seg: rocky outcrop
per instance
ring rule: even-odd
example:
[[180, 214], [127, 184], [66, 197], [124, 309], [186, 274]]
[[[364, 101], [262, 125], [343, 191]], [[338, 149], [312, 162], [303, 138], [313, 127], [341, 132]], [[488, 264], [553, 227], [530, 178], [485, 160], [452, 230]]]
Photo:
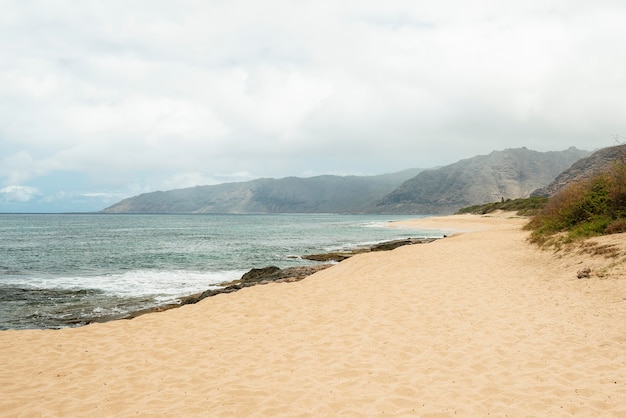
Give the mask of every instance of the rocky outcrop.
[[179, 298], [179, 303], [173, 303], [144, 309], [125, 315], [96, 317], [91, 320], [83, 321], [84, 324], [122, 319], [132, 319], [148, 313], [160, 312], [179, 307], [185, 305], [197, 303], [204, 299], [221, 294], [226, 294], [235, 292], [245, 288], [257, 285], [267, 284], [271, 282], [282, 283], [288, 283], [301, 280], [317, 272], [332, 266], [332, 264], [321, 264], [313, 266], [304, 266], [292, 267], [283, 269], [273, 266], [252, 269], [246, 273], [238, 280], [228, 283], [224, 283], [219, 287], [207, 290], [200, 293]]
[[263, 280], [276, 280], [280, 275], [282, 271], [279, 267], [273, 266], [262, 268], [254, 268], [252, 269], [241, 277], [240, 282], [245, 283], [252, 283], [259, 282]]
[[199, 294], [184, 297], [180, 299], [180, 305], [191, 304], [196, 303], [208, 297], [211, 297], [219, 294], [230, 293], [249, 287], [261, 284], [267, 284], [271, 282], [283, 283], [284, 282], [293, 282], [301, 280], [315, 273], [331, 266], [331, 264], [322, 264], [324, 265], [294, 267], [283, 269], [273, 266], [262, 268], [255, 268], [246, 273], [238, 280], [228, 283], [224, 287], [208, 290]]
[[355, 250], [347, 252], [331, 252], [327, 253], [315, 254], [303, 255], [302, 258], [307, 260], [323, 262], [330, 262], [328, 261], [340, 262], [348, 258], [349, 258], [358, 253], [366, 252], [365, 248], [364, 250], [360, 251]]
[[622, 161], [626, 160], [626, 144], [601, 149], [595, 152], [589, 157], [583, 158], [576, 162], [570, 167], [561, 173], [547, 186], [536, 190], [532, 192], [531, 196], [542, 196], [549, 197], [554, 195], [564, 188], [567, 184], [578, 181], [590, 178], [602, 172], [607, 170], [617, 161]]
[[396, 240], [388, 241], [366, 247], [355, 248], [349, 251], [333, 252], [317, 254], [303, 255], [302, 258], [308, 260], [325, 262], [332, 261], [340, 262], [355, 255], [368, 252], [387, 251], [403, 246], [408, 245], [428, 243], [435, 241], [438, 238], [408, 238]]
[[284, 281], [291, 282], [301, 280], [315, 273], [331, 266], [331, 264], [321, 264], [323, 265], [290, 267], [283, 269], [273, 266], [257, 269], [252, 269], [241, 277], [240, 282], [245, 285], [250, 284], [257, 284], [270, 281], [279, 282]]
[[371, 247], [370, 251], [374, 252], [379, 251], [389, 251], [405, 245], [423, 244], [433, 242], [439, 238], [408, 238], [404, 239], [384, 242]]

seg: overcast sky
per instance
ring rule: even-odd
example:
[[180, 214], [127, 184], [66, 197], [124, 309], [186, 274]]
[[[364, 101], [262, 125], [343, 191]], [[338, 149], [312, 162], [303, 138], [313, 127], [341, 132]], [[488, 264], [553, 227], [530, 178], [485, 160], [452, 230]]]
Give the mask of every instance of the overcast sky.
[[366, 175], [398, 171], [406, 168], [439, 166], [495, 150], [525, 146], [538, 151], [561, 150], [573, 146], [588, 150], [613, 145], [626, 135], [626, 4], [622, 1], [588, 1], [344, 0], [286, 1], [218, 0], [178, 1], [3, 0], [0, 22], [0, 211], [97, 211], [127, 197], [144, 192], [265, 177], [308, 176], [321, 174]]

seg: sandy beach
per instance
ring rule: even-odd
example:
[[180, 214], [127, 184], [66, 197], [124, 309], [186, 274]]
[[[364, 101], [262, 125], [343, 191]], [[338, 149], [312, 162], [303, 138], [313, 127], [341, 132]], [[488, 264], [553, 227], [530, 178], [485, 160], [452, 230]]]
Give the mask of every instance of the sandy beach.
[[[558, 252], [541, 250], [525, 242], [528, 234], [520, 228], [527, 220], [504, 213], [492, 216], [461, 215], [412, 221], [412, 225], [443, 230], [451, 235], [433, 243], [401, 247], [393, 251], [358, 255], [298, 282], [257, 286], [203, 300], [197, 304], [136, 318], [55, 331], [0, 331], [0, 415], [12, 417], [210, 416], [214, 417], [281, 416], [374, 416], [473, 417], [477, 416], [520, 417], [553, 416], [626, 417], [626, 235], [597, 238], [583, 251]], [[576, 273], [587, 266], [592, 270], [589, 278], [579, 279]]]

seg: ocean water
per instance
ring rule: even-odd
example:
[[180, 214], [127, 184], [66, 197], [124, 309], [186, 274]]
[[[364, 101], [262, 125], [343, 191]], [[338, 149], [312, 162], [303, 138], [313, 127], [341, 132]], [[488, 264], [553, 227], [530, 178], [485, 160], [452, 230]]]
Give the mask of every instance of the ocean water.
[[114, 318], [143, 309], [175, 302], [181, 297], [217, 287], [221, 283], [239, 278], [250, 269], [274, 265], [282, 268], [316, 263], [300, 259], [301, 255], [351, 248], [393, 239], [412, 237], [442, 237], [441, 232], [386, 228], [388, 221], [416, 218], [404, 216], [307, 214], [285, 215], [154, 215], [66, 214], [0, 214], [0, 329], [58, 328], [82, 325], [98, 318]]

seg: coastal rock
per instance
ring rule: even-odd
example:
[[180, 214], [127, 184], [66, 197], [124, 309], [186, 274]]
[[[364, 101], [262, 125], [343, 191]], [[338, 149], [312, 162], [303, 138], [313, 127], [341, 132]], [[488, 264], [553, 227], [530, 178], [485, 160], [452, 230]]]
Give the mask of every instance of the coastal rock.
[[265, 280], [273, 280], [277, 279], [281, 271], [280, 267], [272, 266], [261, 268], [254, 268], [249, 271], [242, 276], [240, 280], [243, 283], [255, 282], [259, 282]]
[[289, 283], [301, 280], [315, 273], [331, 266], [331, 264], [320, 264], [322, 265], [294, 267], [283, 269], [273, 266], [252, 269], [243, 275], [238, 281], [232, 282], [226, 286], [221, 288], [207, 290], [201, 293], [180, 298], [180, 303], [149, 309], [129, 315], [128, 319], [150, 312], [161, 311], [188, 304], [194, 304], [206, 298], [221, 294], [233, 293], [244, 288], [254, 286], [260, 284], [267, 284], [271, 282], [285, 282]]
[[317, 254], [303, 255], [301, 258], [313, 261], [325, 262], [332, 261], [340, 262], [351, 257], [356, 253], [353, 251], [350, 252], [334, 252]]
[[433, 242], [440, 238], [408, 238], [396, 240], [387, 241], [367, 247], [356, 248], [348, 251], [338, 252], [333, 252], [318, 254], [303, 255], [301, 258], [315, 261], [333, 261], [340, 262], [357, 254], [376, 251], [387, 251], [392, 250], [401, 246]]
[[418, 238], [420, 239], [412, 238], [407, 238], [409, 239], [404, 239], [385, 242], [375, 245], [371, 247], [370, 251], [388, 251], [402, 246], [409, 245], [427, 243], [435, 241], [438, 238], [424, 238], [426, 239]]
[[331, 264], [321, 264], [323, 265], [292, 267], [283, 269], [273, 266], [263, 268], [253, 269], [243, 275], [240, 281], [241, 284], [246, 285], [266, 282], [279, 281], [283, 282], [288, 280], [293, 281], [300, 280], [313, 274], [318, 271], [322, 270], [331, 266]]
[[320, 264], [322, 265], [309, 266], [293, 267], [287, 268], [281, 271], [280, 275], [280, 279], [290, 282], [301, 280], [319, 271], [323, 270], [332, 266], [331, 264]]

